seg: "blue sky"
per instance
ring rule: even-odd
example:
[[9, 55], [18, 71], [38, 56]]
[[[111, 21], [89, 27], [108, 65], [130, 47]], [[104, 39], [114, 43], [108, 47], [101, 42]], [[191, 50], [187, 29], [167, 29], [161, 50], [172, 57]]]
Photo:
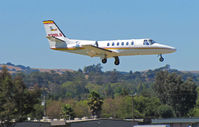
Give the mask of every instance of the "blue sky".
[[44, 20], [53, 19], [62, 30], [67, 37], [77, 39], [100, 40], [125, 39], [140, 38], [151, 38], [160, 43], [172, 46], [177, 48], [177, 52], [172, 54], [164, 55], [165, 61], [161, 64], [156, 55], [146, 56], [128, 56], [120, 57], [121, 64], [118, 66], [113, 65], [114, 59], [108, 59], [108, 63], [102, 65], [104, 70], [111, 70], [116, 69], [120, 71], [141, 71], [151, 69], [153, 69], [170, 64], [172, 68], [183, 70], [199, 70], [199, 38], [199, 0], [115, 0], [56, 0], [34, 0], [30, 1], [26, 0], [22, 0], [14, 1], [8, 0], [6, 1], [1, 1], [0, 16], [0, 37], [1, 35], [0, 44], [0, 63], [4, 63], [11, 62], [15, 64], [19, 64], [36, 68], [65, 68], [77, 70], [89, 65], [101, 63], [100, 58], [92, 58], [85, 56], [50, 50], [46, 36], [42, 22]]

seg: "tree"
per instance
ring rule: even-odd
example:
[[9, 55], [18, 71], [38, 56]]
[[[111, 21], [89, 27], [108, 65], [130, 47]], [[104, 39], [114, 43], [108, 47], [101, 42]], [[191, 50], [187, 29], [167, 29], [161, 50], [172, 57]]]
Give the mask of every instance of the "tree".
[[102, 112], [101, 116], [104, 118], [109, 118], [110, 117], [117, 118], [117, 114], [116, 116], [117, 113], [118, 105], [115, 104], [115, 99], [111, 98], [106, 98], [105, 97], [104, 102], [102, 106]]
[[115, 117], [120, 118], [124, 118], [122, 119], [128, 118], [126, 119], [132, 118], [132, 97], [130, 96], [117, 96], [119, 97], [115, 97], [114, 100], [114, 107], [113, 105], [114, 109], [113, 107], [112, 112], [114, 112], [115, 116]]
[[196, 86], [194, 82], [190, 79], [188, 79], [185, 81], [182, 80], [181, 76], [180, 76], [175, 73], [171, 73], [171, 74], [166, 71], [162, 71], [158, 73], [157, 73], [155, 81], [153, 88], [159, 98], [162, 103], [162, 104], [166, 104], [170, 106], [172, 106], [177, 117], [179, 117], [186, 116], [190, 109], [191, 109], [195, 106], [196, 102], [197, 95]]
[[166, 82], [166, 78], [168, 77], [168, 72], [166, 71], [161, 71], [157, 73], [155, 78], [155, 82], [153, 86], [153, 90], [154, 90], [157, 96], [163, 104], [166, 104], [168, 99], [168, 92], [170, 88], [167, 88], [168, 86]]
[[74, 106], [74, 111], [76, 116], [80, 118], [87, 116], [91, 115], [90, 114], [89, 109], [87, 102], [87, 100], [79, 100], [81, 101], [76, 101], [75, 105]]
[[41, 106], [41, 89], [36, 85], [34, 85], [32, 89], [27, 90], [27, 87], [25, 90], [25, 94], [23, 102], [24, 102], [24, 106], [25, 108], [23, 109], [28, 110], [23, 114], [26, 115], [28, 114], [29, 117], [30, 115], [34, 118], [41, 118], [43, 115], [43, 108], [45, 108]]
[[49, 100], [47, 104], [46, 109], [47, 115], [48, 117], [53, 119], [54, 118], [58, 118], [61, 116], [59, 115], [63, 113], [60, 111], [62, 111], [61, 107], [62, 109], [62, 102], [61, 101]]
[[160, 100], [156, 97], [149, 97], [139, 96], [135, 96], [134, 99], [134, 108], [135, 106], [134, 111], [135, 109], [134, 116], [137, 118], [152, 118], [157, 117], [157, 108], [158, 108], [160, 104]]
[[118, 72], [115, 68], [114, 70], [107, 73], [108, 74], [107, 77], [109, 81], [109, 82], [113, 83], [117, 83], [119, 80], [121, 76], [120, 72]]
[[71, 106], [72, 105], [66, 104], [62, 107], [62, 116], [66, 119], [70, 119], [68, 120], [74, 119], [75, 115], [73, 110]]
[[13, 94], [15, 89], [13, 89], [14, 87], [14, 85], [12, 81], [11, 76], [8, 72], [7, 68], [5, 66], [2, 69], [1, 73], [0, 71], [0, 121], [1, 121], [0, 123], [1, 127], [6, 127], [11, 126], [14, 124], [10, 121], [13, 119], [14, 119], [14, 115], [16, 114], [15, 109], [15, 103], [13, 102], [14, 98], [15, 95]]
[[172, 107], [167, 105], [162, 105], [158, 107], [157, 112], [159, 117], [162, 118], [171, 118], [175, 116], [174, 111]]
[[96, 116], [98, 119], [100, 116], [100, 115], [102, 108], [103, 100], [98, 93], [97, 93], [93, 91], [94, 92], [91, 92], [89, 96], [88, 101], [89, 108], [93, 117]]
[[16, 122], [20, 122], [25, 120], [26, 119], [27, 119], [28, 114], [34, 111], [34, 107], [33, 109], [34, 104], [38, 103], [38, 97], [41, 95], [33, 89], [34, 90], [30, 91], [25, 87], [25, 85], [20, 77], [16, 77], [15, 79], [12, 79], [12, 76], [9, 74], [7, 69], [5, 68], [7, 67], [3, 67], [3, 69], [0, 74], [0, 119], [2, 126], [11, 126], [12, 122], [10, 121], [14, 118]]
[[102, 69], [101, 71], [102, 67], [101, 64], [96, 64], [98, 65], [91, 65], [84, 68], [84, 72], [88, 74], [89, 73], [93, 72], [94, 73], [102, 73]]
[[189, 117], [199, 117], [199, 87], [197, 87], [197, 97], [196, 104], [194, 108], [195, 109], [190, 110], [189, 115]]
[[44, 106], [43, 106], [39, 103], [40, 104], [35, 104], [33, 108], [34, 108], [34, 111], [29, 114], [28, 113], [28, 117], [32, 118], [36, 119], [34, 118], [38, 119], [42, 119], [42, 118], [44, 115]]

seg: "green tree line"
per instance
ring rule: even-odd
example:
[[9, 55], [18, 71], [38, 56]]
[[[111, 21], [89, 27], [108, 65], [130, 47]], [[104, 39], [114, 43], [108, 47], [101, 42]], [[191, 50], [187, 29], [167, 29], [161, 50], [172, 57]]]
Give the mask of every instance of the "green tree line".
[[27, 87], [33, 87], [35, 84], [41, 88], [46, 88], [49, 96], [51, 98], [54, 100], [68, 99], [72, 98], [81, 100], [87, 98], [90, 91], [95, 91], [99, 93], [103, 97], [112, 97], [119, 96], [126, 93], [131, 94], [135, 93], [140, 94], [141, 92], [147, 94], [153, 94], [153, 92], [149, 92], [153, 88], [151, 87], [155, 80], [156, 73], [162, 70], [166, 70], [170, 73], [175, 72], [176, 74], [181, 76], [182, 80], [185, 80], [190, 77], [198, 86], [199, 82], [199, 75], [190, 73], [185, 73], [178, 71], [174, 69], [170, 69], [169, 65], [154, 70], [150, 70], [143, 72], [120, 72], [116, 70], [103, 72], [100, 64], [85, 67], [83, 70], [79, 69], [78, 71], [67, 71], [62, 73], [58, 73], [54, 71], [48, 72], [43, 72], [21, 73], [16, 74], [13, 76], [20, 76], [23, 80]]
[[[110, 118], [108, 117], [117, 118], [159, 118], [184, 117], [199, 116], [198, 86], [199, 76], [196, 74], [181, 72], [171, 68], [167, 65], [163, 67], [154, 70], [150, 70], [143, 72], [120, 72], [116, 70], [103, 72], [100, 64], [85, 67], [83, 70], [79, 69], [78, 71], [67, 71], [62, 73], [58, 73], [54, 71], [48, 72], [17, 73], [11, 76], [8, 72], [3, 70], [2, 72], [7, 75], [6, 78], [2, 78], [0, 85], [2, 89], [13, 90], [6, 87], [12, 87], [18, 91], [23, 88], [22, 92], [12, 92], [15, 94], [8, 93], [8, 95], [12, 95], [12, 97], [17, 99], [23, 95], [26, 97], [31, 97], [35, 96], [34, 104], [30, 102], [32, 106], [30, 111], [25, 113], [24, 117], [30, 116], [33, 118], [41, 118], [43, 111], [40, 101], [41, 91], [40, 92], [34, 92], [37, 86], [38, 91], [41, 87], [42, 93], [46, 93], [47, 97], [47, 115], [51, 118], [59, 118], [71, 116], [71, 118], [76, 117], [91, 117], [95, 115], [99, 117]], [[92, 94], [99, 97], [97, 99], [92, 98], [91, 94], [94, 90], [97, 94]], [[23, 105], [21, 97], [17, 103], [19, 107]], [[21, 112], [26, 109], [19, 108]], [[2, 98], [6, 96], [6, 94], [2, 94]], [[1, 108], [3, 108], [3, 100]], [[131, 96], [135, 94], [136, 92], [136, 96]]]

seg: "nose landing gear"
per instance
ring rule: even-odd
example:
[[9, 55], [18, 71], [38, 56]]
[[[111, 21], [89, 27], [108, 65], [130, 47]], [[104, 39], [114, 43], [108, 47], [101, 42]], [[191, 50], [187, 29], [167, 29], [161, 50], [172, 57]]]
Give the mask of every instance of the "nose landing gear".
[[162, 54], [160, 54], [160, 56], [159, 61], [162, 62], [164, 61], [164, 57], [163, 59]]

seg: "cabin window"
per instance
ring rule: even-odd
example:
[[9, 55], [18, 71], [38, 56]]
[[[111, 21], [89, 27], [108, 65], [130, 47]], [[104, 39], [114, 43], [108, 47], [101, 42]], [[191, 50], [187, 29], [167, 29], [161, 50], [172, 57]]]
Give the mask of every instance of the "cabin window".
[[145, 39], [143, 45], [149, 45], [149, 42], [146, 40]]
[[124, 43], [124, 42], [122, 42], [121, 44], [123, 47]]
[[134, 42], [132, 40], [131, 45], [134, 45]]
[[114, 46], [114, 42], [113, 41], [112, 46]]
[[126, 42], [126, 45], [129, 45], [129, 42]]
[[107, 46], [110, 46], [109, 42], [108, 44], [107, 42]]
[[117, 46], [119, 46], [119, 42], [117, 42]]

